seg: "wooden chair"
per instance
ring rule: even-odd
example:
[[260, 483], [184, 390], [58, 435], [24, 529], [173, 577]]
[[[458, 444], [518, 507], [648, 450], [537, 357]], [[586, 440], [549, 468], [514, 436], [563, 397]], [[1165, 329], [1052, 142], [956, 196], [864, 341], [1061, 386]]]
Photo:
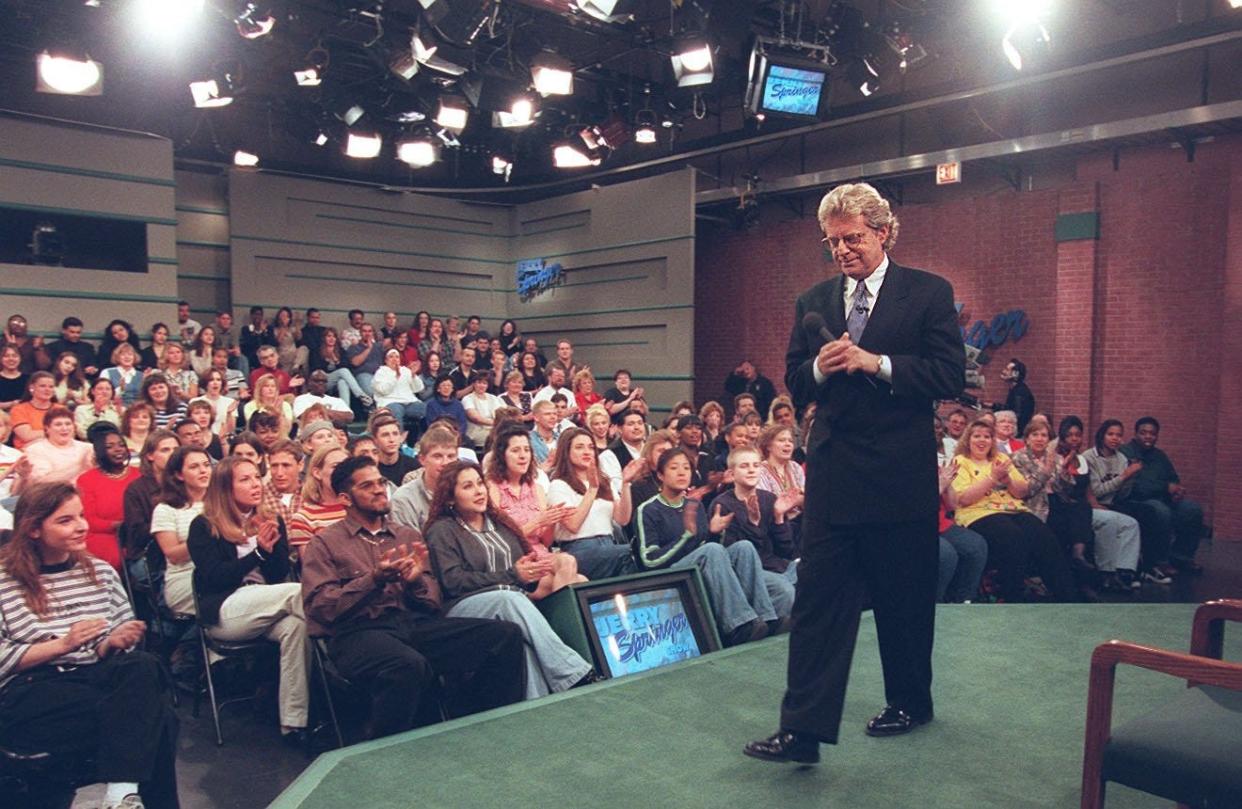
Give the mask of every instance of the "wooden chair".
[[[1199, 809], [1242, 806], [1242, 757], [1237, 746], [1242, 739], [1242, 663], [1222, 661], [1224, 621], [1242, 622], [1242, 600], [1217, 600], [1200, 605], [1194, 616], [1190, 654], [1114, 640], [1096, 647], [1091, 661], [1083, 764], [1081, 808], [1103, 808], [1106, 782], [1115, 782]], [[1141, 717], [1113, 729], [1111, 721], [1115, 674], [1118, 664], [1131, 665], [1188, 680], [1188, 691], [1168, 704], [1157, 707]]]

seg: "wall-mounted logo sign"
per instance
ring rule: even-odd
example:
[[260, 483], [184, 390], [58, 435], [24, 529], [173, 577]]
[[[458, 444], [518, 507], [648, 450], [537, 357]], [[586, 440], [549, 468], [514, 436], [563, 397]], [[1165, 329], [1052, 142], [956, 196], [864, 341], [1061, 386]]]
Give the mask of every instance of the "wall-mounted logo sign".
[[1019, 341], [1027, 332], [1031, 323], [1023, 309], [1013, 309], [997, 315], [988, 323], [978, 320], [968, 327], [962, 326], [963, 342], [982, 351], [999, 347], [1010, 340]]
[[516, 284], [518, 293], [522, 300], [527, 300], [563, 282], [564, 278], [564, 273], [562, 265], [558, 263], [548, 264], [545, 259], [528, 259], [517, 262], [516, 277]]

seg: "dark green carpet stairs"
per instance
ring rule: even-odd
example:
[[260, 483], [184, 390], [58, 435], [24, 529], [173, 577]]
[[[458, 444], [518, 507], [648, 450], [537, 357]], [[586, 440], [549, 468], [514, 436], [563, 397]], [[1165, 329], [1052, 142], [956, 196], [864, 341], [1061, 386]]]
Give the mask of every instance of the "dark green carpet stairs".
[[[657, 671], [323, 755], [271, 805], [277, 809], [453, 807], [846, 807], [852, 809], [918, 807], [1077, 807], [1089, 656], [1095, 645], [1112, 637], [1179, 650], [1188, 649], [1192, 605], [948, 606], [939, 610], [936, 655], [937, 721], [903, 738], [873, 740], [863, 734], [864, 721], [884, 704], [871, 614], [864, 616], [847, 702], [841, 744], [824, 748], [824, 763], [813, 769], [750, 761], [740, 754], [743, 742], [774, 730], [784, 674], [787, 640], [777, 638]], [[1148, 703], [1175, 695], [1185, 684], [1173, 679], [1125, 667], [1119, 672], [1114, 721], [1139, 714]], [[1107, 807], [1168, 807], [1169, 803], [1112, 785]], [[1242, 658], [1242, 626], [1227, 630], [1227, 657]]]

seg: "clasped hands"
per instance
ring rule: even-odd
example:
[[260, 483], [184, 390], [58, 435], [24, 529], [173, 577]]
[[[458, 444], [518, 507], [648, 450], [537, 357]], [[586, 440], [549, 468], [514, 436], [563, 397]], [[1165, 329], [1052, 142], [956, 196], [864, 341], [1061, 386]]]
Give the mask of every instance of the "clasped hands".
[[871, 376], [878, 374], [880, 369], [880, 356], [863, 350], [853, 343], [847, 331], [837, 339], [824, 344], [820, 349], [816, 359], [816, 365], [821, 373], [826, 377], [842, 371], [848, 374], [861, 373]]
[[86, 645], [94, 643], [98, 655], [103, 658], [110, 650], [123, 651], [135, 646], [142, 640], [146, 627], [144, 622], [136, 620], [124, 621], [109, 632], [107, 618], [90, 618], [74, 622], [68, 633], [60, 638], [64, 654], [69, 654]]
[[388, 549], [381, 554], [374, 575], [376, 581], [386, 583], [401, 580], [411, 582], [429, 569], [428, 560], [428, 550], [425, 542], [413, 542], [408, 544], [402, 544]]
[[520, 581], [527, 584], [536, 582], [553, 572], [554, 564], [552, 558], [547, 556], [540, 559], [534, 552], [530, 552], [517, 559], [514, 565], [514, 570]]

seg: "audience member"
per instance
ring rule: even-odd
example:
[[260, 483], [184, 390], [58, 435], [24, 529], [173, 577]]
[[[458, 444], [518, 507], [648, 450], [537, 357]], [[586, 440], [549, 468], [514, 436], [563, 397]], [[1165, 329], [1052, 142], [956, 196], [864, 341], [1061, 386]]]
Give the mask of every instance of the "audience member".
[[465, 410], [459, 399], [455, 395], [455, 384], [450, 375], [443, 374], [435, 380], [433, 391], [435, 395], [427, 402], [425, 417], [428, 424], [443, 417], [449, 417], [457, 423], [459, 433], [464, 434], [467, 428], [467, 420]]
[[160, 321], [151, 326], [151, 344], [139, 350], [139, 364], [146, 370], [161, 370], [164, 360], [164, 353], [169, 343], [169, 337], [170, 331], [168, 326]]
[[539, 347], [537, 339], [528, 335], [523, 340], [523, 352], [532, 354], [539, 369], [544, 369], [548, 363], [548, 359]]
[[[723, 453], [727, 453], [724, 431], [726, 419], [723, 407], [717, 402], [713, 400], [705, 403], [699, 410], [697, 414], [703, 425], [703, 447], [717, 458]], [[722, 464], [717, 463], [717, 468], [722, 468]]]
[[54, 379], [54, 396], [57, 401], [72, 408], [88, 400], [89, 396], [87, 382], [79, 366], [78, 356], [70, 352], [64, 352], [56, 356], [52, 366], [52, 371]]
[[757, 552], [762, 565], [762, 577], [773, 606], [779, 618], [788, 618], [791, 613], [797, 576], [797, 553], [786, 515], [797, 503], [799, 496], [789, 491], [778, 495], [758, 488], [763, 461], [758, 450], [745, 446], [730, 453], [727, 462], [732, 475], [733, 486], [713, 500], [712, 506], [723, 516], [733, 515], [723, 532], [722, 543], [727, 547], [738, 541], [748, 541]]
[[29, 375], [26, 390], [20, 402], [11, 408], [10, 413], [12, 424], [12, 441], [15, 448], [24, 449], [30, 444], [44, 437], [46, 416], [56, 404], [54, 378], [49, 371], [37, 371]]
[[272, 329], [272, 334], [275, 339], [280, 368], [293, 377], [304, 377], [308, 370], [308, 349], [302, 343], [302, 333], [299, 325], [295, 323], [292, 311], [288, 306], [282, 306], [278, 311]]
[[603, 396], [596, 391], [596, 384], [594, 376], [589, 367], [578, 370], [572, 377], [572, 387], [576, 410], [580, 414], [584, 414], [593, 406], [598, 405], [603, 406]]
[[[552, 462], [551, 481], [547, 495], [548, 506], [569, 506], [573, 510], [564, 515], [554, 530], [554, 546], [574, 556], [581, 573], [591, 579], [605, 578], [635, 571], [635, 563], [626, 546], [615, 544], [613, 523], [623, 525], [630, 521], [632, 512], [631, 485], [641, 470], [640, 464], [632, 463], [625, 466], [619, 496], [614, 496], [610, 481], [600, 472], [593, 440], [588, 431], [573, 427], [560, 436]], [[537, 443], [532, 432], [532, 447]]]
[[15, 346], [4, 344], [0, 346], [0, 410], [8, 411], [22, 399], [26, 392], [29, 380], [29, 376], [21, 371], [22, 358], [19, 349]]
[[427, 549], [418, 530], [389, 521], [387, 487], [372, 460], [353, 457], [337, 466], [330, 483], [347, 507], [346, 518], [325, 529], [303, 549], [302, 587], [312, 635], [327, 638], [328, 655], [346, 677], [366, 684], [372, 702], [367, 737], [379, 737], [411, 729], [418, 718], [424, 697], [434, 688], [438, 677], [447, 676], [457, 685], [467, 673], [473, 675], [460, 694], [464, 711], [497, 707], [520, 700], [525, 690], [523, 667], [523, 638], [519, 627], [499, 620], [441, 617], [441, 588], [430, 571]]
[[[547, 478], [535, 465], [528, 432], [517, 424], [499, 429], [485, 474], [489, 492], [489, 499], [519, 527], [530, 549], [540, 556], [550, 552], [554, 527], [574, 509], [570, 506], [549, 507], [546, 500]], [[566, 561], [562, 568], [553, 572], [570, 579], [578, 573], [576, 559], [570, 554], [554, 554], [559, 560], [562, 556]]]
[[632, 375], [630, 371], [625, 369], [619, 369], [614, 374], [614, 386], [603, 394], [606, 405], [615, 423], [619, 424], [623, 414], [632, 407], [633, 403], [644, 398], [645, 393], [642, 387], [631, 387], [632, 381]]
[[[6, 444], [10, 434], [11, 421], [8, 413], [0, 409], [0, 502], [8, 499], [12, 494], [12, 487], [16, 476], [15, 467], [24, 455], [18, 450]], [[0, 505], [0, 520], [8, 523], [0, 526], [0, 530], [12, 528], [11, 515], [8, 508]]]
[[323, 345], [327, 329], [321, 325], [321, 312], [316, 308], [312, 307], [305, 311], [305, 324], [301, 327], [302, 343], [307, 349], [307, 370], [314, 370], [314, 359], [320, 352]]
[[[581, 371], [589, 368], [579, 364], [574, 359], [574, 350], [571, 340], [561, 338], [556, 343], [556, 357], [546, 364], [545, 373], [556, 367], [562, 371], [564, 380], [575, 380], [576, 375]], [[586, 408], [581, 408], [584, 412]]]
[[523, 376], [523, 389], [533, 394], [545, 386], [547, 380], [537, 353], [525, 351], [518, 358], [517, 369]]
[[149, 529], [166, 563], [163, 575], [163, 601], [174, 614], [193, 615], [195, 611], [192, 584], [194, 568], [187, 545], [193, 520], [203, 512], [205, 498], [212, 474], [212, 460], [200, 447], [180, 447], [169, 456], [163, 471], [158, 501], [152, 510]]
[[1024, 579], [1029, 568], [1041, 578], [1051, 597], [1057, 601], [1071, 601], [1074, 593], [1073, 576], [1054, 535], [1022, 502], [1030, 490], [1026, 479], [1014, 468], [1011, 458], [998, 452], [993, 426], [978, 419], [968, 427], [957, 447], [958, 472], [952, 484], [957, 496], [956, 522], [985, 537], [989, 551], [989, 565], [998, 570], [997, 584], [1001, 598], [1010, 602], [1021, 602], [1025, 595]]
[[715, 506], [710, 520], [703, 511], [701, 502], [687, 496], [692, 481], [693, 463], [689, 452], [680, 446], [663, 453], [656, 462], [655, 474], [660, 484], [660, 494], [638, 506], [634, 555], [643, 570], [698, 567], [726, 647], [764, 638], [779, 620], [762, 574], [763, 569], [759, 554], [748, 539], [736, 539], [727, 548], [711, 538], [726, 531], [734, 518], [732, 514], [724, 515], [722, 506]]
[[[229, 367], [230, 354], [223, 348], [215, 348], [212, 353], [212, 370], [217, 371], [222, 375], [225, 383], [222, 393], [238, 401], [250, 398], [249, 375], [248, 371], [249, 365], [247, 361], [247, 372]], [[203, 383], [200, 378], [200, 389]]]
[[141, 400], [153, 410], [153, 425], [155, 429], [165, 429], [186, 416], [187, 407], [178, 390], [174, 388], [161, 373], [149, 373], [143, 380], [140, 391]]
[[1180, 571], [1196, 574], [1202, 571], [1202, 567], [1193, 560], [1204, 532], [1203, 511], [1198, 503], [1186, 497], [1187, 493], [1172, 462], [1166, 454], [1156, 446], [1159, 438], [1160, 424], [1154, 417], [1146, 416], [1137, 420], [1132, 440], [1120, 449], [1128, 459], [1141, 463], [1140, 469], [1133, 477], [1128, 500], [1143, 504], [1156, 515], [1161, 531], [1173, 539], [1169, 554], [1169, 562]]
[[[152, 553], [151, 521], [155, 504], [163, 486], [163, 477], [169, 458], [179, 447], [179, 442], [174, 433], [168, 430], [157, 430], [148, 435], [139, 451], [139, 477], [126, 488], [123, 499], [123, 527], [121, 531], [123, 555], [128, 562], [130, 573], [137, 581], [146, 581], [149, 577], [161, 587], [164, 564], [162, 553]], [[158, 552], [158, 544], [153, 547]]]
[[3, 334], [0, 338], [0, 343], [11, 345], [17, 348], [21, 357], [20, 371], [30, 374], [36, 371], [47, 370], [51, 367], [51, 358], [43, 344], [43, 338], [37, 335], [32, 337], [28, 333], [28, 324], [26, 318], [18, 313], [9, 317]]
[[202, 326], [199, 322], [191, 318], [191, 311], [190, 304], [183, 300], [178, 302], [177, 307], [178, 338], [181, 344], [186, 345], [192, 344]]
[[288, 438], [289, 426], [282, 416], [261, 409], [253, 414], [247, 423], [248, 431], [252, 432], [262, 450], [264, 456], [280, 441]]
[[531, 442], [537, 464], [542, 468], [547, 468], [557, 447], [561, 431], [559, 427], [560, 418], [553, 403], [548, 399], [532, 404], [533, 424], [531, 432]]
[[114, 364], [103, 371], [102, 375], [111, 382], [123, 405], [128, 408], [140, 399], [144, 378], [143, 373], [135, 366], [139, 357], [130, 343], [119, 344], [110, 356]]
[[391, 518], [395, 523], [419, 530], [427, 524], [431, 501], [441, 470], [458, 458], [458, 440], [456, 434], [442, 425], [430, 425], [418, 443], [418, 457], [421, 465], [418, 469], [404, 475], [403, 481], [391, 498]]
[[422, 380], [411, 373], [410, 369], [401, 365], [400, 352], [396, 349], [388, 349], [385, 353], [383, 365], [375, 372], [372, 382], [372, 390], [376, 406], [388, 409], [402, 426], [416, 437], [419, 431], [422, 420], [426, 413], [427, 405], [417, 397], [423, 386]]
[[61, 326], [61, 338], [46, 345], [46, 350], [48, 357], [57, 357], [66, 352], [74, 354], [78, 360], [80, 369], [86, 377], [93, 378], [98, 374], [99, 368], [95, 349], [93, 345], [81, 339], [84, 327], [83, 323], [78, 317], [70, 316], [63, 319]]
[[217, 437], [229, 436], [236, 430], [239, 401], [226, 395], [227, 381], [224, 373], [219, 369], [211, 368], [200, 379], [201, 395], [190, 403], [190, 410], [197, 403], [205, 404], [210, 408], [211, 420], [208, 426], [210, 433]]
[[[382, 343], [378, 341], [372, 325], [363, 322], [359, 328], [359, 338], [356, 343], [344, 349], [346, 360], [360, 389], [368, 396], [372, 395], [372, 381], [374, 374], [384, 363], [384, 348]], [[342, 334], [342, 347], [344, 347], [344, 338]]]
[[519, 528], [489, 501], [487, 488], [477, 465], [456, 461], [443, 469], [436, 487], [426, 534], [433, 569], [445, 596], [445, 617], [498, 618], [516, 625], [523, 631], [527, 700], [598, 680], [590, 664], [562, 641], [531, 601], [555, 589], [555, 563], [549, 554], [541, 557], [526, 547]]
[[257, 465], [243, 458], [229, 456], [216, 467], [205, 495], [203, 513], [192, 521], [188, 541], [200, 619], [209, 634], [222, 641], [244, 641], [264, 638], [280, 644], [279, 708], [282, 735], [287, 742], [303, 746], [308, 717], [308, 655], [306, 627], [300, 585], [287, 581], [290, 567], [285, 521], [259, 511], [264, 489]]
[[518, 329], [516, 322], [510, 319], [506, 319], [502, 323], [497, 336], [501, 343], [501, 347], [507, 356], [512, 356], [521, 352], [522, 344], [522, 338]]
[[753, 362], [749, 360], [743, 360], [725, 381], [725, 390], [731, 395], [735, 396], [742, 393], [750, 393], [754, 398], [756, 410], [759, 414], [767, 414], [776, 395], [775, 387], [769, 379], [759, 373]]
[[292, 403], [292, 414], [295, 419], [300, 419], [310, 406], [317, 404], [325, 406], [330, 420], [334, 423], [350, 423], [353, 419], [353, 413], [349, 402], [345, 399], [327, 394], [329, 382], [329, 374], [322, 369], [318, 369], [311, 372], [307, 378], [306, 391], [295, 398]]
[[[1139, 528], [1141, 546], [1140, 559], [1140, 576], [1142, 580], [1163, 585], [1170, 584], [1176, 570], [1168, 562], [1168, 554], [1171, 538], [1154, 508], [1128, 499], [1132, 486], [1132, 479], [1142, 468], [1141, 461], [1132, 461], [1119, 451], [1124, 441], [1124, 426], [1118, 419], [1108, 419], [1100, 424], [1095, 435], [1094, 447], [1082, 453], [1090, 469], [1093, 515], [1127, 517], [1135, 521]], [[1096, 523], [1097, 536], [1102, 531]]]
[[291, 434], [294, 421], [294, 414], [292, 406], [288, 400], [280, 394], [278, 380], [273, 374], [263, 373], [261, 368], [254, 371], [259, 375], [253, 381], [254, 396], [241, 409], [243, 419], [248, 427], [258, 413], [266, 413], [277, 418], [280, 425], [280, 436], [287, 437]]
[[400, 452], [405, 436], [402, 426], [390, 412], [378, 411], [371, 418], [368, 424], [368, 433], [373, 437], [379, 452], [378, 463], [381, 474], [396, 486], [400, 486], [405, 476], [419, 467], [415, 459]]
[[319, 447], [313, 454], [309, 463], [301, 492], [301, 505], [288, 522], [288, 533], [291, 551], [296, 556], [300, 556], [303, 546], [324, 529], [346, 517], [346, 505], [331, 486], [331, 477], [336, 468], [350, 456], [340, 444], [332, 443]]
[[257, 350], [258, 366], [252, 369], [249, 380], [250, 388], [254, 390], [257, 398], [257, 389], [258, 381], [262, 376], [271, 375], [277, 383], [280, 395], [295, 393], [304, 385], [304, 377], [300, 375], [294, 376], [279, 366], [279, 354], [276, 347], [268, 345], [264, 345]]
[[472, 381], [472, 390], [461, 401], [467, 420], [466, 438], [470, 445], [477, 450], [482, 449], [494, 425], [496, 411], [506, 406], [500, 397], [488, 392], [488, 375], [483, 372], [476, 372]]
[[89, 428], [96, 423], [105, 422], [111, 424], [119, 430], [121, 418], [113, 402], [114, 390], [110, 382], [105, 377], [99, 377], [89, 388], [89, 398], [75, 408], [73, 412], [77, 435], [81, 439], [85, 439]]
[[755, 396], [747, 392], [743, 392], [735, 396], [733, 400], [734, 410], [734, 415], [733, 419], [735, 422], [742, 423], [747, 415], [754, 413], [758, 414]]
[[13, 467], [16, 478], [12, 487], [13, 494], [20, 493], [30, 486], [41, 482], [71, 482], [94, 464], [92, 445], [75, 439], [75, 430], [72, 412], [60, 405], [54, 405], [45, 412], [45, 438], [23, 446], [24, 457]]
[[1012, 456], [1024, 447], [1024, 441], [1015, 437], [1019, 431], [1017, 415], [1013, 411], [1001, 410], [994, 414], [996, 438], [998, 451], [1006, 455]]
[[114, 354], [115, 349], [122, 344], [129, 344], [133, 349], [136, 363], [142, 349], [140, 342], [131, 324], [124, 320], [114, 319], [107, 326], [104, 331], [104, 336], [97, 351], [97, 360], [100, 365], [117, 364]]
[[504, 378], [505, 392], [499, 396], [507, 407], [513, 408], [519, 411], [521, 421], [529, 425], [534, 421], [533, 404], [533, 397], [532, 393], [523, 389], [524, 378], [519, 370], [507, 373]]
[[94, 466], [77, 476], [75, 485], [79, 492], [88, 526], [86, 545], [89, 552], [118, 570], [123, 562], [117, 530], [124, 524], [124, 496], [127, 489], [140, 475], [139, 470], [130, 465], [130, 451], [119, 431], [109, 425], [101, 425], [90, 433], [90, 445], [93, 450]]
[[153, 427], [154, 421], [154, 410], [148, 405], [143, 402], [138, 402], [123, 411], [121, 423], [121, 432], [132, 452], [140, 451]]
[[577, 415], [575, 393], [564, 386], [565, 380], [564, 372], [558, 367], [550, 367], [546, 373], [546, 385], [537, 390], [533, 397], [533, 404], [546, 400], [551, 401], [558, 393], [566, 399], [566, 406], [569, 413], [567, 417], [572, 418]]
[[979, 591], [982, 577], [986, 569], [988, 550], [986, 540], [979, 534], [954, 522], [949, 516], [957, 507], [956, 492], [952, 485], [958, 471], [958, 463], [955, 457], [950, 456], [948, 463], [938, 468], [940, 498], [939, 517], [937, 601], [951, 603], [971, 603]]
[[226, 310], [218, 311], [213, 326], [215, 333], [215, 344], [213, 348], [213, 358], [216, 349], [224, 349], [227, 353], [230, 364], [236, 366], [243, 377], [248, 376], [249, 365], [241, 351], [237, 337], [232, 331], [233, 319], [232, 313]]
[[1016, 425], [1015, 434], [1024, 431], [1027, 424], [1035, 413], [1035, 399], [1030, 389], [1025, 382], [1027, 371], [1025, 364], [1015, 358], [1009, 361], [1001, 373], [1001, 377], [1010, 387], [1002, 410], [1014, 412], [1016, 419]]
[[242, 327], [239, 339], [239, 347], [251, 370], [257, 368], [259, 364], [258, 351], [265, 346], [275, 347], [276, 343], [272, 330], [265, 318], [263, 306], [252, 306], [249, 311], [249, 322]]
[[142, 806], [152, 809], [175, 809], [178, 805], [175, 765], [177, 723], [158, 658], [139, 649], [146, 626], [135, 619], [118, 576], [107, 564], [88, 555], [85, 543], [87, 528], [80, 497], [70, 484], [57, 483], [34, 486], [18, 501], [14, 535], [0, 550], [0, 704], [4, 705], [4, 720], [0, 725], [0, 743], [5, 749], [47, 752], [69, 760], [93, 759], [95, 777], [106, 784], [99, 804], [103, 809]]
[[192, 344], [189, 349], [189, 365], [195, 374], [200, 377], [213, 366], [213, 357], [217, 342], [216, 330], [214, 325], [205, 325], [197, 333]]
[[267, 469], [263, 486], [263, 497], [260, 511], [268, 517], [278, 517], [287, 525], [293, 514], [300, 509], [302, 485], [300, 474], [304, 455], [301, 447], [297, 442], [287, 439], [283, 439], [268, 448], [266, 455]]
[[359, 309], [352, 309], [347, 312], [348, 326], [340, 331], [341, 349], [347, 352], [352, 348], [361, 343], [363, 338], [362, 327], [365, 322], [365, 313]]

